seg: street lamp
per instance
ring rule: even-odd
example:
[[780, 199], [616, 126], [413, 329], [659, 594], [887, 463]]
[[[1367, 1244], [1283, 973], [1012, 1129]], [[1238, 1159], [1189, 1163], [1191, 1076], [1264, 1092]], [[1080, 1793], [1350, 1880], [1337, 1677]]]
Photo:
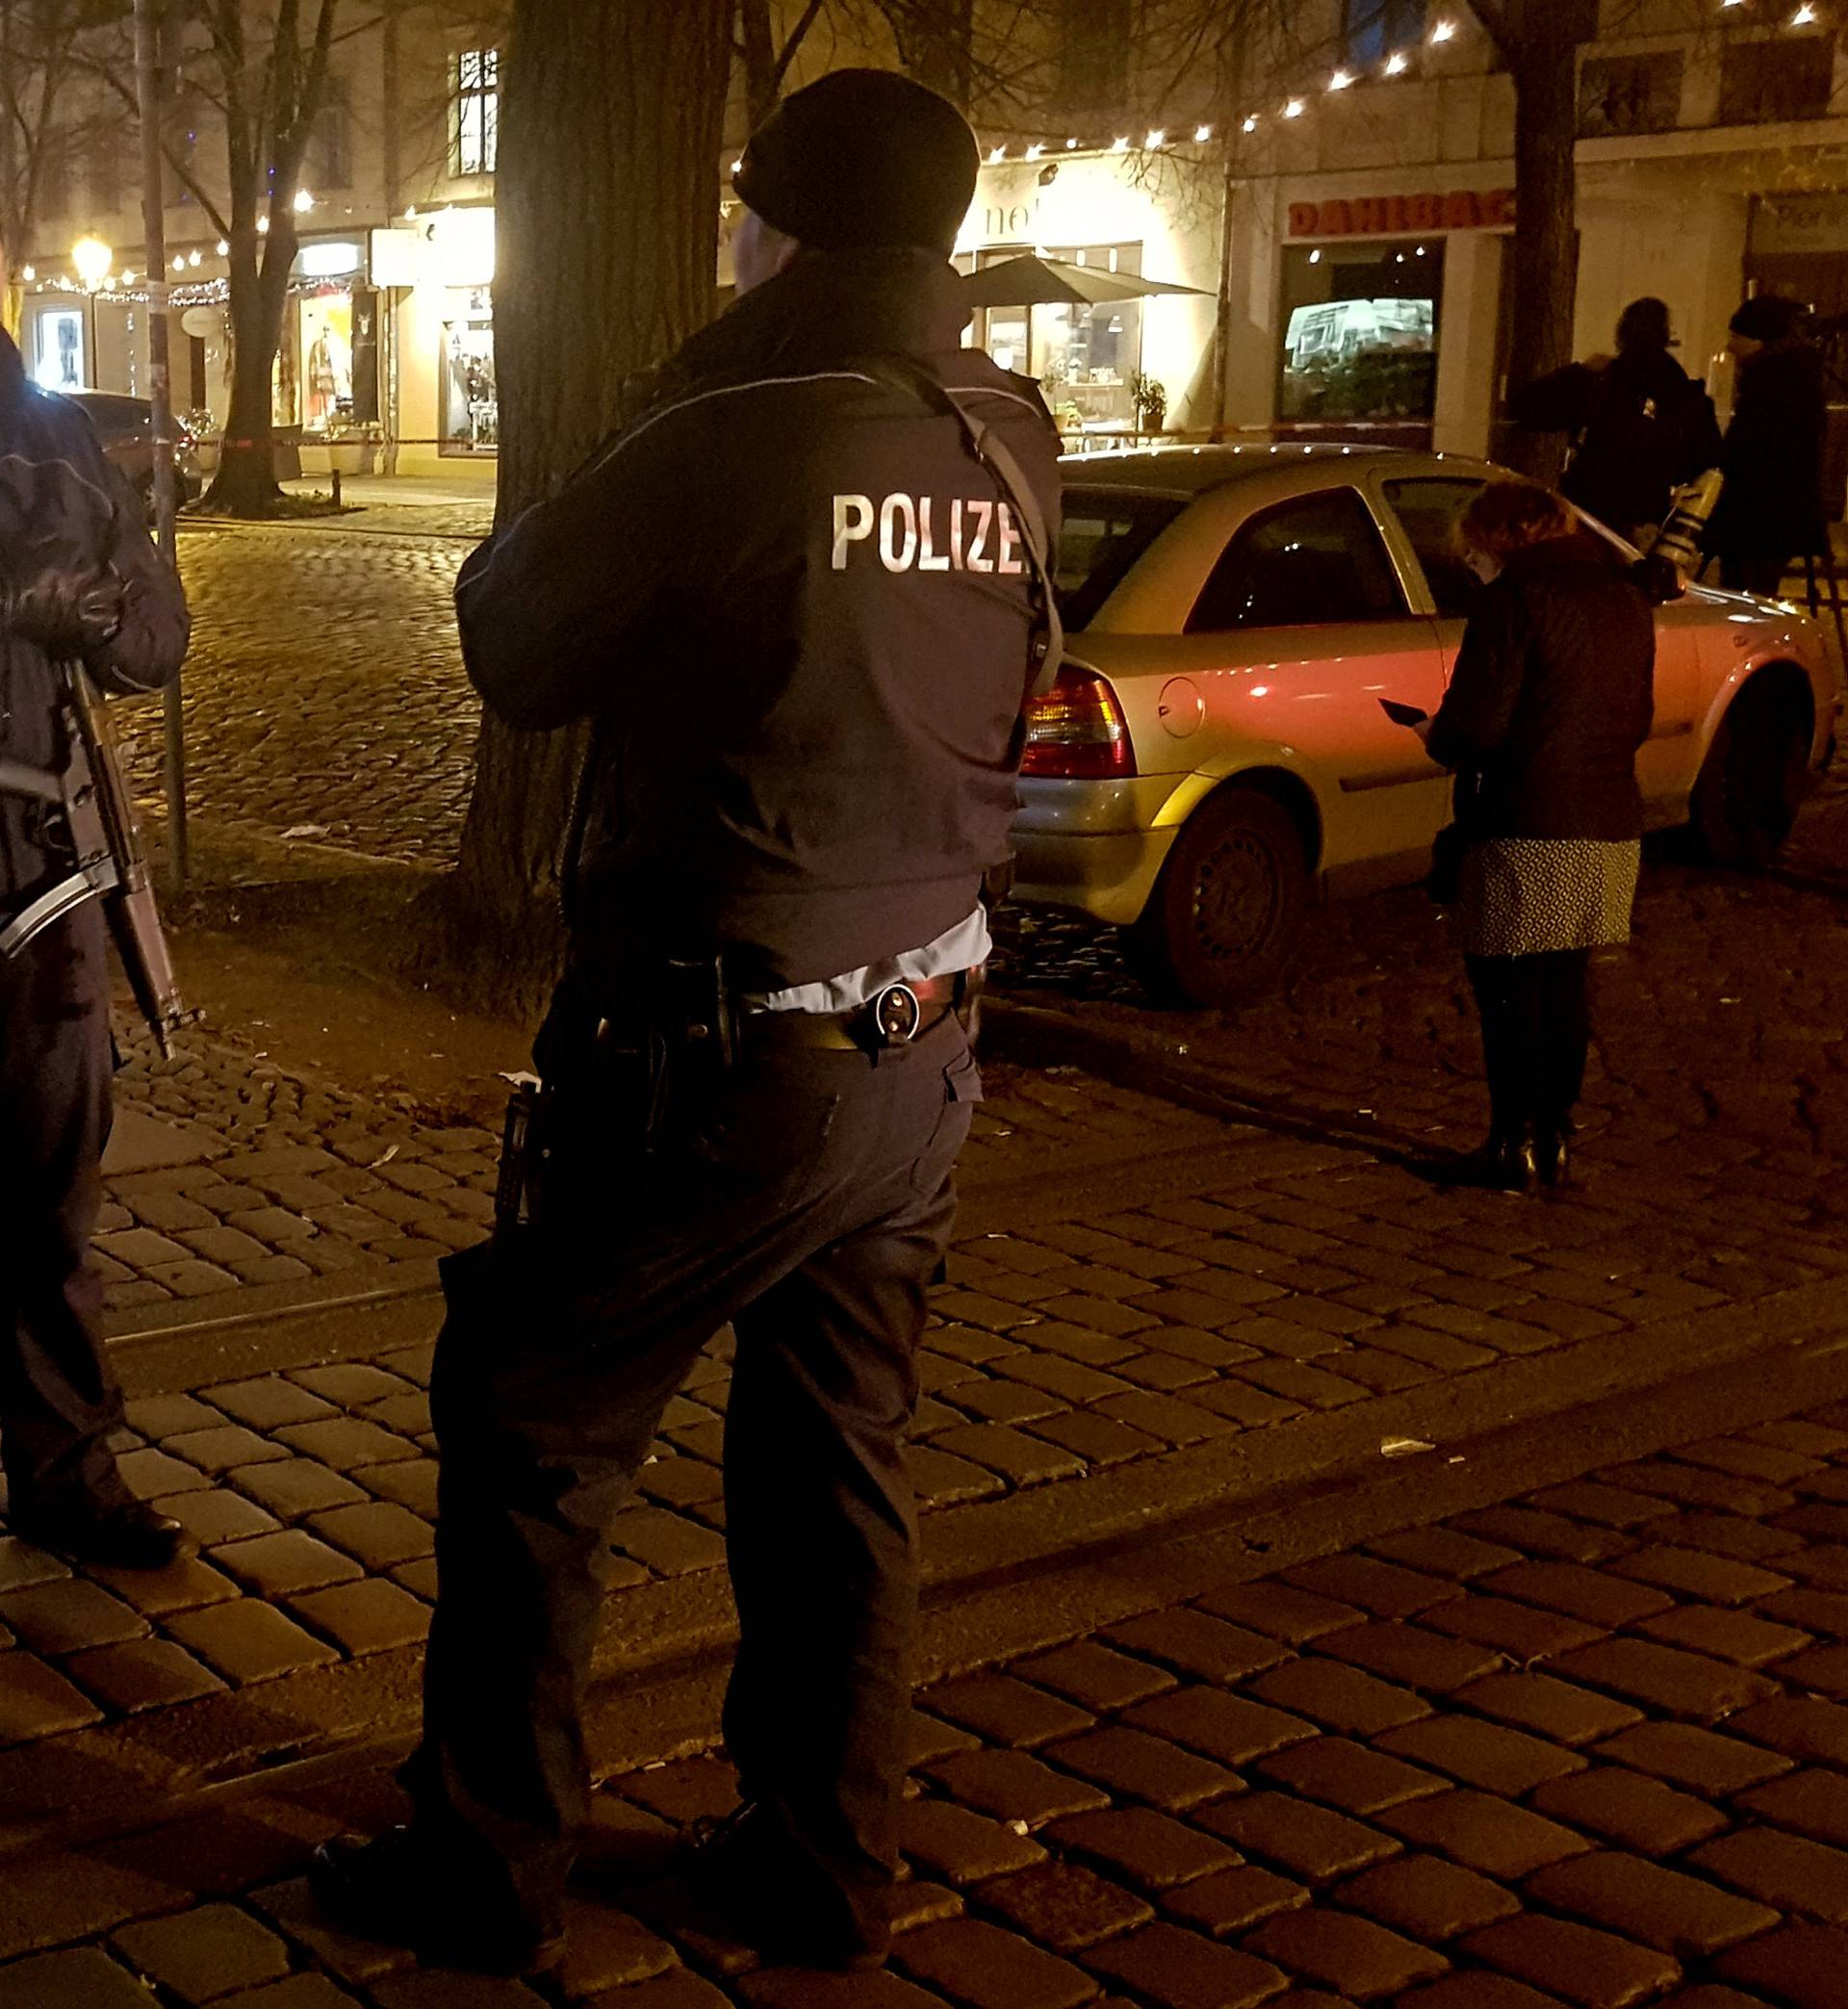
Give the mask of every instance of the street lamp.
[[71, 250], [71, 262], [80, 278], [89, 289], [93, 291], [100, 287], [111, 271], [114, 258], [113, 249], [93, 233], [87, 233], [74, 244]]

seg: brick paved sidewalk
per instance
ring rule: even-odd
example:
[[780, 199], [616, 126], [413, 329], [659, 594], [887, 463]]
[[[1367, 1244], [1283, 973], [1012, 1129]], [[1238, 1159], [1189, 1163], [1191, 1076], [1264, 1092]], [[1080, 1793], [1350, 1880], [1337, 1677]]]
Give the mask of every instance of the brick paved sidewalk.
[[[1443, 1196], [1362, 1154], [1228, 1125], [1076, 1076], [1002, 1069], [969, 1153], [965, 1227], [924, 1341], [913, 1470], [928, 1512], [990, 1511], [960, 1548], [1019, 1557], [1079, 1538], [1106, 1509], [1119, 1526], [1208, 1500], [1267, 1455], [1273, 1474], [1291, 1455], [1280, 1426], [1368, 1420], [1380, 1402], [1401, 1404], [1389, 1433], [1439, 1434], [1420, 1402], [1453, 1429], [1452, 1391], [1498, 1372], [1538, 1374], [1578, 1345], [1613, 1357], [1676, 1344], [1702, 1315], [1749, 1335], [1778, 1295], [1841, 1275], [1848, 1258], [1796, 1203], [1698, 1201], [1680, 1186], [1523, 1206], [1493, 1196]], [[359, 1731], [384, 1690], [410, 1683], [429, 1610], [435, 1467], [424, 1392], [436, 1307], [413, 1298], [383, 1341], [290, 1361], [284, 1373], [227, 1373], [216, 1350], [150, 1389], [124, 1349], [135, 1388], [123, 1468], [132, 1483], [199, 1535], [201, 1558], [161, 1579], [85, 1580], [16, 1543], [0, 1544], [0, 1799], [34, 1775], [27, 1744], [89, 1731], [132, 1780], [148, 1753], [124, 1761], [109, 1736], [151, 1708], [195, 1700], [218, 1721], [231, 1690], [268, 1698], [270, 1746]], [[424, 1281], [421, 1260], [479, 1236], [495, 1143], [487, 1132], [285, 1075], [234, 1042], [193, 1040], [172, 1070], [131, 1069], [127, 1099], [195, 1124], [212, 1146], [206, 1163], [117, 1180], [103, 1249], [120, 1319], [240, 1315], [240, 1283]], [[715, 1599], [724, 1543], [719, 1460], [730, 1375], [722, 1337], [668, 1412], [635, 1503], [615, 1530], [624, 1582], [692, 1623], [675, 1586]]]
[[[1424, 2009], [1619, 2009], [1651, 2002], [1680, 2009], [1840, 2009], [1848, 1989], [1848, 1404], [1688, 1445], [1250, 1582], [1235, 1583], [928, 1689], [921, 1698], [896, 1952], [887, 1975], [850, 1981], [764, 1970], [661, 1900], [584, 1895], [563, 1982], [489, 1984], [431, 1970], [318, 1928], [299, 1879], [308, 1847], [346, 1823], [390, 1817], [396, 1791], [381, 1772], [275, 1791], [155, 1833], [11, 1867], [0, 1887], [0, 2009], [96, 2009], [212, 2001], [245, 2009], [529, 2009], [572, 2000], [610, 2009], [1323, 2009], [1385, 2001]], [[691, 1818], [730, 1805], [732, 1775], [710, 1752], [619, 1774], [600, 1791], [600, 1863], [660, 1861]]]

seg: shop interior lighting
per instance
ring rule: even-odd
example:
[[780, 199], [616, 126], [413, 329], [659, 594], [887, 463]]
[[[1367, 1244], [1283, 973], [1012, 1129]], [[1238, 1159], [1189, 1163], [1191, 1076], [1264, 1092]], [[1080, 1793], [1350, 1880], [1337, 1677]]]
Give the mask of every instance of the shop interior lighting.
[[1150, 149], [1160, 148], [1165, 142], [1167, 137], [1164, 129], [1153, 129], [1146, 135], [1145, 146]]
[[270, 218], [266, 215], [258, 218], [257, 228], [259, 233], [265, 235], [269, 233], [270, 226]]
[[183, 254], [175, 254], [171, 261], [172, 269], [176, 271], [184, 270], [186, 262]]
[[990, 165], [997, 165], [1005, 161], [1007, 157], [1007, 148], [1003, 146], [997, 146], [990, 149], [988, 158]]
[[218, 242], [216, 248], [217, 255], [221, 258], [229, 256], [230, 246], [228, 241], [222, 239]]
[[1255, 114], [1245, 118], [1243, 125], [1243, 131], [1247, 134], [1256, 133], [1260, 121]]
[[294, 208], [297, 214], [308, 214], [316, 205], [316, 199], [306, 188], [296, 191], [294, 200]]
[[1044, 152], [1043, 144], [1036, 142], [1026, 147], [1025, 158], [1029, 161], [1036, 161], [1041, 158]]
[[1388, 60], [1385, 65], [1385, 73], [1389, 76], [1398, 76], [1403, 74], [1409, 66], [1408, 57], [1402, 52], [1395, 52]]
[[202, 266], [203, 256], [201, 250], [195, 249], [190, 255], [189, 262], [192, 267], [196, 268]]
[[1211, 141], [1213, 129], [1210, 124], [1202, 124], [1196, 128], [1194, 137], [1196, 143], [1205, 143]]
[[1440, 19], [1433, 27], [1430, 38], [1432, 42], [1438, 44], [1446, 43], [1453, 39], [1456, 30], [1454, 22], [1449, 19]]
[[1345, 69], [1337, 69], [1330, 78], [1328, 88], [1331, 92], [1337, 92], [1350, 88], [1355, 80], [1352, 73]]
[[1118, 136], [1113, 141], [1112, 152], [1121, 153], [1127, 151], [1131, 142], [1128, 136]]
[[1284, 106], [1283, 116], [1289, 119], [1296, 119], [1302, 116], [1305, 109], [1302, 99], [1292, 99]]
[[1813, 24], [1819, 18], [1815, 7], [1805, 0], [1805, 4], [1801, 5], [1793, 17], [1792, 26], [1802, 27]]
[[1077, 149], [1081, 143], [1076, 137], [1068, 137], [1065, 142], [1065, 146], [1068, 151]]

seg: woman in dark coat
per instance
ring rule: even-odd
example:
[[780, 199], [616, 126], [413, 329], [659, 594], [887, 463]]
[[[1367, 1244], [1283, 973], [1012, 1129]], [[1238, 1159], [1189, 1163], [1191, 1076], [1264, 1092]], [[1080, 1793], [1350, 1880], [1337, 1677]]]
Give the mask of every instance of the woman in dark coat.
[[1822, 481], [1822, 461], [1828, 403], [1821, 354], [1805, 334], [1805, 310], [1795, 301], [1763, 295], [1745, 303], [1732, 318], [1731, 347], [1739, 361], [1733, 416], [1726, 433], [1721, 464], [1726, 483], [1709, 530], [1709, 546], [1720, 557], [1725, 587], [1768, 597], [1777, 595], [1793, 559], [1824, 550], [1827, 531]]
[[1656, 641], [1651, 602], [1608, 545], [1580, 528], [1568, 503], [1546, 491], [1509, 480], [1485, 487], [1462, 519], [1458, 534], [1485, 588], [1470, 621], [1446, 700], [1424, 733], [1430, 757], [1456, 773], [1456, 819], [1465, 843], [1455, 914], [1480, 1017], [1493, 1119], [1489, 1142], [1451, 1170], [1458, 1180], [1516, 1190], [1568, 1182], [1568, 1148], [1590, 1040], [1589, 964], [1593, 949], [1628, 941], [1644, 826], [1634, 760], [1651, 728]]

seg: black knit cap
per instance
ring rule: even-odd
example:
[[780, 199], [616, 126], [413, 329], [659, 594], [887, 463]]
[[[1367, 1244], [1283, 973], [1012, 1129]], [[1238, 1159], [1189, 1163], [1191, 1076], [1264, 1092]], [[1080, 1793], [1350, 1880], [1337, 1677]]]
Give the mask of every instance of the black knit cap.
[[945, 97], [895, 72], [851, 67], [831, 73], [783, 101], [751, 140], [732, 182], [737, 196], [773, 227], [805, 245], [824, 249], [920, 245], [949, 255], [974, 194], [979, 167], [978, 143], [966, 119]]
[[1770, 345], [1784, 341], [1799, 332], [1807, 310], [1799, 301], [1773, 295], [1759, 295], [1744, 302], [1730, 321], [1731, 332]]

